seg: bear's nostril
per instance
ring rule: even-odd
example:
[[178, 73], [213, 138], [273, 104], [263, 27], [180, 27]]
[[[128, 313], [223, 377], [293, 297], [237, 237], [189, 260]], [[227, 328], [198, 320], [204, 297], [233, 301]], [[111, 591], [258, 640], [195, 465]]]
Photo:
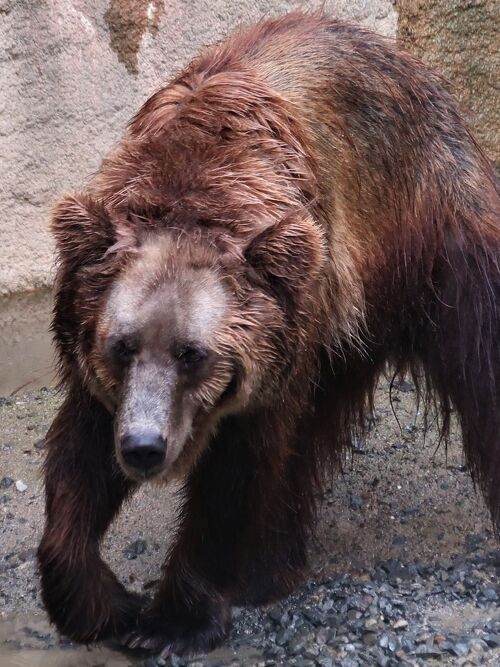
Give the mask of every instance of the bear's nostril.
[[166, 442], [159, 434], [151, 432], [129, 433], [121, 439], [121, 448], [123, 459], [127, 465], [143, 472], [148, 472], [159, 466], [164, 462], [166, 454]]

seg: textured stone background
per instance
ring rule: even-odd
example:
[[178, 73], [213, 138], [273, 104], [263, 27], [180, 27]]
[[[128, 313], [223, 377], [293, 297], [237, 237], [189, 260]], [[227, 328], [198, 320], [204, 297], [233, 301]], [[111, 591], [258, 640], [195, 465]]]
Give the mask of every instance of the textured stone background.
[[491, 159], [500, 167], [500, 0], [394, 0], [399, 14], [398, 33], [401, 42], [450, 81], [460, 101], [467, 118], [477, 138]]
[[[34, 288], [50, 283], [53, 268], [52, 243], [46, 231], [52, 203], [63, 191], [79, 188], [98, 167], [103, 155], [119, 137], [128, 119], [154, 90], [193, 57], [202, 46], [216, 40], [241, 22], [248, 22], [265, 15], [284, 13], [295, 5], [312, 6], [319, 3], [262, 0], [43, 0], [0, 0], [0, 281], [0, 293]], [[335, 6], [334, 14], [362, 21], [385, 33], [395, 34], [396, 15], [389, 0], [343, 0], [325, 4]]]
[[[150, 94], [193, 57], [200, 47], [215, 40], [239, 24], [264, 16], [282, 13], [295, 6], [315, 7], [321, 0], [36, 0], [0, 0], [0, 295], [50, 284], [53, 266], [52, 246], [47, 230], [52, 202], [64, 191], [79, 188], [98, 167], [103, 155], [121, 135], [127, 120]], [[498, 33], [493, 26], [499, 15], [498, 0], [397, 0], [395, 7], [393, 0], [327, 0], [324, 4], [331, 15], [361, 22], [387, 35], [401, 34], [407, 44], [457, 83], [466, 102], [471, 102], [471, 117], [484, 129], [479, 135], [492, 156], [498, 159], [498, 84], [494, 80]]]

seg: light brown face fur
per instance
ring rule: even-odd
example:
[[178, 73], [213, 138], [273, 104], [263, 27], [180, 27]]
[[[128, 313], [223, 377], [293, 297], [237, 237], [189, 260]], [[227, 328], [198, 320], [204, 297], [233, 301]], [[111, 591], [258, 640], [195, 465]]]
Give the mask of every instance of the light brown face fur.
[[[185, 473], [199, 454], [209, 434], [221, 416], [258, 400], [259, 387], [269, 368], [261, 360], [270, 359], [272, 342], [252, 324], [251, 303], [247, 303], [246, 311], [241, 306], [215, 255], [202, 247], [187, 248], [168, 235], [155, 235], [134, 252], [126, 270], [119, 275], [107, 297], [96, 326], [95, 345], [90, 355], [96, 395], [114, 412], [116, 456], [125, 473], [137, 481], [154, 477], [166, 479]], [[166, 443], [166, 461], [146, 474], [128, 466], [122, 455], [122, 441], [129, 433], [157, 433]]]

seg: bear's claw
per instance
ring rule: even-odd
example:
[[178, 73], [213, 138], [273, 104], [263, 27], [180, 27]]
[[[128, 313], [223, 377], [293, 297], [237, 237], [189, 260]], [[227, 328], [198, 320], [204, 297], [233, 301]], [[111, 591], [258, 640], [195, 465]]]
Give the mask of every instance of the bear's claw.
[[138, 631], [134, 631], [123, 637], [121, 643], [128, 648], [135, 650], [141, 649], [158, 654], [162, 658], [167, 658], [171, 652], [171, 643], [160, 636], [153, 637], [142, 634]]

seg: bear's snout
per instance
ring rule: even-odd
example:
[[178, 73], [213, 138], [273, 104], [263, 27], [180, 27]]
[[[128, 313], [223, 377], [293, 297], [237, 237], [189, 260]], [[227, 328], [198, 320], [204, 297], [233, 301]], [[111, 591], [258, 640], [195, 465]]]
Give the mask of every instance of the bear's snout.
[[164, 464], [166, 457], [167, 444], [165, 439], [158, 433], [151, 431], [139, 431], [129, 433], [122, 437], [120, 442], [122, 455], [125, 464], [131, 468], [142, 473], [149, 473], [157, 469]]

